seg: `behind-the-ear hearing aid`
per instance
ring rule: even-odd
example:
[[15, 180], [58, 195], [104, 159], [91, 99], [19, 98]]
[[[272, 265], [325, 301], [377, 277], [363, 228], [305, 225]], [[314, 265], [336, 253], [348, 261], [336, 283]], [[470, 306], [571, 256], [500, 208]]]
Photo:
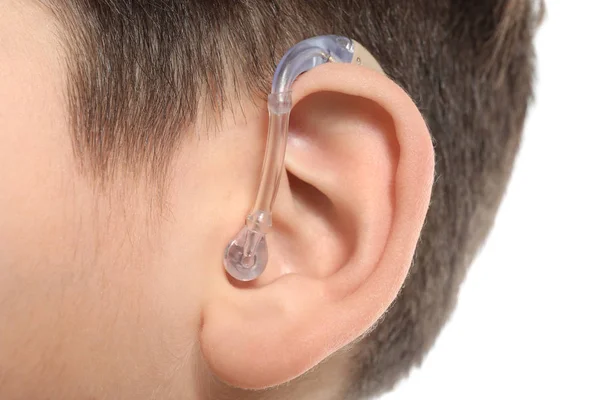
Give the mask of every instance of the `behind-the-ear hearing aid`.
[[265, 237], [272, 225], [271, 210], [276, 197], [283, 167], [292, 101], [291, 85], [299, 75], [315, 67], [328, 62], [351, 63], [362, 65], [383, 73], [382, 69], [371, 54], [360, 44], [346, 37], [331, 35], [310, 38], [295, 45], [283, 56], [274, 74], [271, 93], [268, 97], [269, 123], [267, 141], [259, 186], [256, 200], [250, 214], [246, 218], [245, 225], [227, 247], [224, 254], [224, 267], [233, 278], [242, 281], [250, 281], [256, 279], [265, 269], [268, 258], [267, 246]]

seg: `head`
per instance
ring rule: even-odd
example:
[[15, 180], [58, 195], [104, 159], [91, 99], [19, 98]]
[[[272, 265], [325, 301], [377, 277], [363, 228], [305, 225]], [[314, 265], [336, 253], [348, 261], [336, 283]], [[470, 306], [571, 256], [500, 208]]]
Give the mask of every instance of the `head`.
[[[537, 17], [535, 6], [526, 1], [438, 2], [405, 1], [401, 2], [335, 0], [303, 1], [175, 1], [7, 0], [0, 5], [0, 307], [0, 398], [195, 399], [338, 399], [365, 398], [389, 389], [424, 357], [453, 308], [464, 273], [491, 226], [515, 158], [532, 84], [532, 37]], [[243, 284], [229, 278], [222, 265], [223, 250], [242, 225], [256, 194], [267, 132], [266, 98], [276, 63], [287, 49], [304, 38], [336, 33], [360, 41], [380, 63], [386, 75], [355, 65], [327, 64], [308, 71], [295, 82], [285, 167], [274, 208], [268, 267], [258, 280]]]

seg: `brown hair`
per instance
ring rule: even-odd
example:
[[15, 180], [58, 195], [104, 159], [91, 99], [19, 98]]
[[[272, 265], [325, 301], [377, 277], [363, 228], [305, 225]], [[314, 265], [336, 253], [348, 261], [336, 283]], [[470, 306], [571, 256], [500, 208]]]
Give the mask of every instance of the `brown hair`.
[[275, 65], [286, 49], [304, 38], [324, 34], [341, 34], [358, 40], [376, 56], [386, 73], [409, 93], [423, 113], [435, 142], [437, 177], [428, 216], [410, 273], [399, 296], [382, 321], [357, 345], [353, 384], [346, 397], [366, 397], [389, 388], [425, 356], [451, 312], [466, 269], [489, 230], [510, 175], [532, 89], [533, 59], [532, 37], [539, 13], [536, 5], [524, 0], [478, 0], [401, 1], [385, 0], [270, 0], [127, 0], [43, 0], [58, 20], [68, 64], [69, 82], [68, 95], [73, 132], [73, 147], [83, 170], [97, 180], [108, 181], [120, 171], [163, 178], [175, 150], [203, 107], [204, 128], [219, 121], [223, 113], [233, 111], [238, 98], [249, 97], [264, 101]]

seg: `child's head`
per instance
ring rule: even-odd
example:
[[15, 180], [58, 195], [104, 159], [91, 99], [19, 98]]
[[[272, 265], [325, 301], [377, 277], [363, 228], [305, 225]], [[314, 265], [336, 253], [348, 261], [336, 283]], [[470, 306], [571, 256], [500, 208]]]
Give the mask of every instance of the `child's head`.
[[[532, 85], [532, 36], [536, 18], [534, 5], [524, 1], [437, 2], [324, 0], [313, 1], [4, 0], [0, 8], [0, 399], [205, 399], [216, 398], [359, 399], [388, 389], [425, 355], [451, 311], [465, 271], [489, 229], [513, 165]], [[258, 280], [244, 284], [229, 278], [222, 265], [223, 250], [242, 224], [255, 197], [265, 145], [267, 122], [266, 96], [276, 63], [286, 50], [304, 38], [326, 34], [339, 34], [358, 40], [377, 58], [388, 77], [360, 66], [332, 63], [312, 69], [295, 81], [285, 168], [274, 207], [267, 269]]]

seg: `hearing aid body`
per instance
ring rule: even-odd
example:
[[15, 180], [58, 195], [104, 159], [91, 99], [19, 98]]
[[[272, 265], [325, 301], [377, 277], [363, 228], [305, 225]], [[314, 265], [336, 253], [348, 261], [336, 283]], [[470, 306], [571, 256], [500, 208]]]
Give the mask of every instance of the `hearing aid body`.
[[245, 225], [225, 249], [224, 264], [226, 271], [234, 278], [240, 281], [250, 281], [259, 277], [266, 267], [268, 256], [266, 236], [272, 226], [272, 207], [276, 197], [283, 168], [292, 102], [291, 86], [299, 75], [317, 66], [328, 62], [351, 63], [368, 67], [382, 73], [384, 72], [372, 55], [359, 43], [342, 36], [329, 35], [310, 38], [295, 45], [283, 56], [274, 74], [271, 93], [268, 97], [269, 123], [267, 141], [257, 196], [253, 207], [246, 219]]

